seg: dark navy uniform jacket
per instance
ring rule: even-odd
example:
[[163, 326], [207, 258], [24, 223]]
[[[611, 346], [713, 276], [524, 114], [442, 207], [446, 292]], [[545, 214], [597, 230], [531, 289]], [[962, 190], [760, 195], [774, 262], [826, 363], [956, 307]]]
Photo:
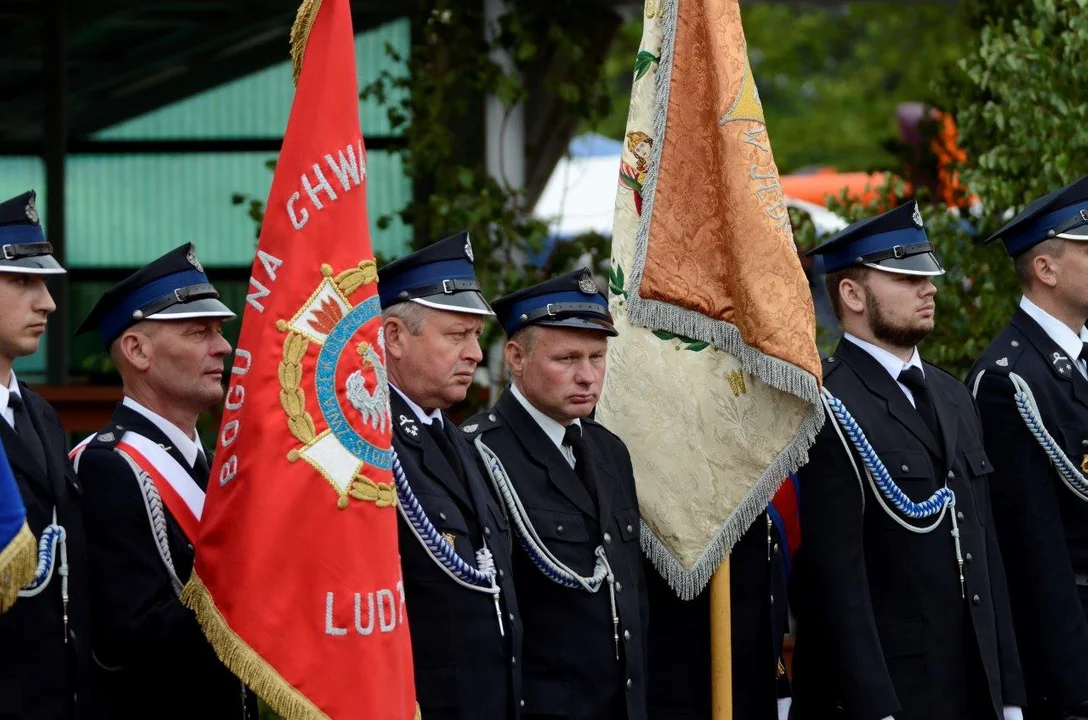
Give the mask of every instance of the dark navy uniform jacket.
[[42, 444], [48, 467], [42, 467], [7, 421], [0, 419], [0, 435], [26, 509], [29, 528], [38, 539], [46, 526], [52, 523], [55, 508], [58, 524], [65, 528], [69, 574], [68, 626], [66, 639], [58, 547], [54, 575], [39, 596], [20, 598], [0, 620], [0, 718], [30, 718], [46, 720], [90, 717], [91, 704], [90, 669], [90, 629], [86, 542], [80, 505], [81, 488], [67, 461], [66, 436], [56, 411], [39, 395], [20, 382], [19, 391]]
[[529, 557], [520, 542], [514, 554], [515, 581], [525, 629], [524, 716], [601, 720], [646, 718], [647, 660], [646, 656], [647, 596], [639, 538], [639, 513], [630, 456], [623, 442], [601, 425], [585, 418], [580, 422], [596, 469], [598, 503], [594, 502], [582, 481], [551, 439], [507, 387], [494, 409], [473, 417], [462, 426], [471, 440], [479, 437], [500, 458], [542, 542], [565, 565], [584, 577], [592, 576], [596, 549], [603, 546], [616, 580], [615, 595], [619, 620], [618, 660], [607, 581], [596, 593], [564, 587], [545, 576]]
[[504, 515], [472, 457], [474, 453], [450, 418], [443, 416], [459, 459], [464, 481], [450, 465], [442, 451], [397, 390], [393, 390], [390, 398], [394, 448], [414, 493], [431, 522], [470, 567], [477, 567], [476, 552], [485, 545], [491, 550], [499, 574], [500, 606], [505, 634], [501, 634], [492, 595], [460, 587], [433, 559], [401, 517], [399, 540], [415, 672], [417, 698], [423, 717], [434, 720], [505, 720], [519, 717], [521, 709], [521, 653], [522, 623], [512, 575], [512, 539]]
[[[191, 611], [180, 601], [155, 539], [139, 483], [131, 467], [113, 448], [129, 429], [164, 447], [191, 475], [201, 488], [207, 487], [207, 475], [192, 467], [155, 422], [123, 404], [117, 406], [110, 423], [88, 444], [76, 462], [84, 493], [91, 576], [93, 639], [99, 718], [213, 718], [227, 720], [256, 718], [256, 703], [239, 680], [220, 662]], [[194, 557], [193, 547], [164, 504], [166, 534], [174, 573], [182, 584], [190, 578]]]
[[[780, 661], [788, 620], [784, 542], [765, 514], [759, 516], [736, 544], [730, 554], [733, 699], [734, 717], [752, 720], [778, 720], [778, 698], [789, 696], [789, 683]], [[690, 601], [681, 600], [651, 564], [646, 560], [651, 618], [648, 643], [649, 665], [649, 720], [704, 720], [711, 717], [710, 593], [707, 589]]]
[[1011, 600], [1032, 708], [1063, 709], [1088, 700], [1088, 504], [1065, 485], [1017, 409], [1010, 374], [1025, 380], [1035, 398], [1043, 424], [1068, 458], [1083, 472], [1088, 464], [1088, 383], [1063, 349], [1023, 309], [1018, 309], [1011, 321], [978, 359], [968, 376], [968, 388], [977, 388], [977, 400], [985, 430], [986, 448], [994, 466], [990, 482], [997, 531], [1009, 580]]
[[[923, 372], [938, 416], [941, 437], [935, 437], [888, 371], [861, 347], [845, 338], [824, 365], [824, 386], [848, 408], [899, 487], [915, 502], [925, 500], [945, 484], [955, 493], [963, 557], [966, 595], [962, 597], [951, 523], [947, 514], [935, 531], [920, 535], [902, 528], [882, 509], [863, 473], [860, 482], [829, 417], [810, 452], [810, 462], [798, 472], [800, 517], [804, 537], [793, 567], [791, 604], [797, 617], [797, 640], [793, 666], [793, 716], [796, 720], [844, 718], [878, 720], [890, 715], [899, 720], [960, 720], [967, 717], [1000, 720], [1004, 704], [1022, 706], [1025, 700], [1005, 577], [991, 513], [989, 480], [993, 467], [983, 444], [982, 425], [972, 398], [959, 381], [927, 362]], [[933, 519], [913, 522], [917, 527], [932, 524]], [[858, 467], [863, 467], [856, 451], [850, 448]]]

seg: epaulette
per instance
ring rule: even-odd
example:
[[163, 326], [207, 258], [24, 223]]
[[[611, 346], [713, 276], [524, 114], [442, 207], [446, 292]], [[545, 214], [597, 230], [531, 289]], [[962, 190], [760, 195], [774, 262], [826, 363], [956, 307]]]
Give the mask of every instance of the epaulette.
[[125, 432], [124, 426], [114, 423], [102, 430], [90, 439], [88, 443], [88, 449], [96, 448], [100, 448], [112, 450], [119, 443]]
[[823, 378], [825, 379], [831, 375], [834, 371], [843, 365], [834, 355], [830, 355], [822, 361], [822, 366]]
[[501, 426], [502, 423], [498, 414], [493, 411], [486, 411], [476, 414], [460, 426], [462, 431], [471, 441], [476, 436]]
[[1014, 339], [997, 347], [993, 346], [987, 350], [985, 364], [980, 365], [980, 369], [995, 372], [1008, 374], [1010, 368], [1014, 367], [1025, 349], [1025, 341]]

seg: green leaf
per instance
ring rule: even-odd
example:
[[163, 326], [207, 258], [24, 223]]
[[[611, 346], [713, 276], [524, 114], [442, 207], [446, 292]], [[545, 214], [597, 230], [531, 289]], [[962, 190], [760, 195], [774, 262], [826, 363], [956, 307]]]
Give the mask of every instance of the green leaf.
[[639, 80], [648, 72], [652, 65], [659, 62], [659, 57], [648, 51], [642, 50], [636, 56], [634, 67], [635, 71], [635, 81]]
[[660, 339], [666, 341], [670, 341], [676, 339], [677, 336], [667, 331], [661, 330], [654, 330], [652, 334]]
[[700, 341], [689, 343], [684, 349], [695, 352], [701, 351], [709, 347], [709, 343]]

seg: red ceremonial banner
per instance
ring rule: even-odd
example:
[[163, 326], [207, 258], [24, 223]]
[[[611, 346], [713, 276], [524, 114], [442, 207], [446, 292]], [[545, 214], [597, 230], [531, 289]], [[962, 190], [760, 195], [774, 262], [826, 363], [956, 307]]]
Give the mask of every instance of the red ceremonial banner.
[[410, 719], [416, 715], [411, 652], [397, 539], [396, 496], [391, 474], [391, 429], [376, 268], [369, 238], [366, 205], [366, 157], [360, 127], [354, 41], [348, 0], [305, 0], [292, 33], [293, 55], [301, 66], [295, 97], [267, 204], [251, 278], [200, 529], [193, 574], [183, 594], [223, 662], [284, 718]]

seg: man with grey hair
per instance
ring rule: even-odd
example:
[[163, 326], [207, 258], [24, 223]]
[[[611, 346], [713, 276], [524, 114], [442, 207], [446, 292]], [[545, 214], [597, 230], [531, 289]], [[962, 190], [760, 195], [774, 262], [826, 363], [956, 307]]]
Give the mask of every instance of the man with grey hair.
[[482, 355], [479, 340], [485, 318], [494, 315], [479, 291], [468, 232], [447, 238], [380, 268], [379, 285], [393, 429], [393, 448], [408, 487], [400, 499], [400, 549], [413, 652], [417, 698], [423, 717], [432, 720], [504, 720], [521, 716], [521, 625], [511, 571], [511, 536], [503, 513], [474, 462], [471, 449], [445, 411], [465, 398]]

